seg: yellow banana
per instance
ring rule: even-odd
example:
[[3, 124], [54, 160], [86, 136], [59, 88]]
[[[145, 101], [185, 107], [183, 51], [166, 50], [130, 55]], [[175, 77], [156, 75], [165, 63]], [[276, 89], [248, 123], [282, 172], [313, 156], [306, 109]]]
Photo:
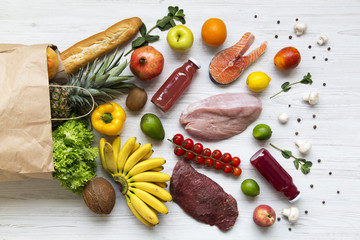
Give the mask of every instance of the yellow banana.
[[153, 150], [152, 148], [151, 151], [150, 150], [148, 154], [147, 154], [141, 159], [142, 161], [145, 160], [149, 159], [152, 155], [154, 151]]
[[134, 166], [139, 161], [152, 149], [152, 145], [149, 143], [146, 144], [142, 146], [129, 156], [125, 163], [123, 171], [124, 174], [127, 174]]
[[163, 203], [158, 199], [149, 193], [140, 189], [134, 188], [130, 188], [130, 192], [131, 191], [144, 202], [151, 207], [157, 211], [163, 214], [167, 214], [168, 212], [168, 210], [164, 203]]
[[104, 170], [108, 172], [106, 163], [104, 155], [104, 148], [106, 141], [106, 139], [105, 138], [101, 138], [99, 142], [99, 153], [101, 161], [102, 167], [103, 165]]
[[114, 155], [112, 145], [110, 143], [106, 142], [103, 149], [104, 149], [104, 159], [106, 163], [107, 169], [106, 169], [108, 173], [113, 174], [115, 174], [117, 169], [116, 167], [116, 163], [114, 159]]
[[158, 166], [160, 167], [156, 167], [148, 170], [149, 171], [160, 172], [165, 168], [162, 166]]
[[119, 153], [121, 144], [121, 140], [120, 136], [117, 136], [113, 141], [112, 143], [114, 158], [115, 163], [117, 164], [117, 160]]
[[133, 149], [131, 150], [130, 155], [136, 151], [141, 145], [141, 143], [140, 142], [136, 142], [134, 145]]
[[121, 173], [124, 167], [126, 160], [127, 162], [128, 157], [134, 146], [136, 142], [136, 138], [135, 137], [131, 137], [126, 141], [120, 150], [119, 155], [118, 153], [117, 164], [117, 169], [119, 173]]
[[143, 172], [138, 174], [134, 176], [129, 179], [130, 182], [166, 182], [170, 180], [170, 175], [167, 174], [162, 172], [154, 172], [146, 171], [148, 172]]
[[147, 204], [134, 194], [130, 192], [128, 192], [128, 195], [130, 199], [130, 201], [135, 210], [139, 213], [139, 215], [145, 219], [145, 220], [154, 225], [158, 224], [159, 220], [155, 212], [151, 209], [149, 207]]
[[130, 200], [130, 197], [129, 196], [125, 196], [127, 204], [129, 208], [136, 218], [140, 221], [146, 225], [150, 227], [154, 227], [155, 225], [149, 222], [139, 214], [132, 204]]
[[133, 182], [128, 184], [131, 187], [140, 189], [154, 195], [162, 200], [167, 201], [171, 201], [172, 199], [172, 198], [171, 194], [164, 189], [157, 185], [153, 183], [145, 182]]
[[134, 176], [142, 172], [144, 172], [151, 169], [162, 166], [166, 161], [164, 158], [151, 158], [153, 159], [144, 160], [139, 163], [138, 163], [133, 167], [131, 169], [126, 175], [128, 177]]
[[166, 188], [168, 186], [166, 182], [152, 182], [162, 188]]

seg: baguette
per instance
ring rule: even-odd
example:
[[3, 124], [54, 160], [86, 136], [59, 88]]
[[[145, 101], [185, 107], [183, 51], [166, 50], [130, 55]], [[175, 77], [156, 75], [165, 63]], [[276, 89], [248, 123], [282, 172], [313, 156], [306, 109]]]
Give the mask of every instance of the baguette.
[[75, 44], [61, 53], [60, 52], [60, 57], [65, 69], [68, 74], [74, 73], [82, 67], [88, 63], [93, 61], [97, 58], [102, 56], [108, 52], [115, 49], [115, 48], [131, 39], [139, 30], [142, 24], [141, 18], [136, 17], [125, 19], [111, 26], [104, 31], [96, 34]]

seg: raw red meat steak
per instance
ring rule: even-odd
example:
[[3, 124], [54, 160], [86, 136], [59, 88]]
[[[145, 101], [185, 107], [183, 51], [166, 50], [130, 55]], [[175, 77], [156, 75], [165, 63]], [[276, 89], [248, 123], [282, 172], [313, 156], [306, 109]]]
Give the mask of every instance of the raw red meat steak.
[[198, 172], [189, 164], [183, 160], [179, 160], [176, 165], [173, 171], [170, 184], [170, 192], [173, 198], [173, 201], [177, 203], [185, 212], [197, 220], [210, 225], [215, 225], [220, 229], [224, 231], [228, 230], [233, 227], [238, 216], [237, 202], [236, 202], [235, 198], [225, 192], [221, 186], [208, 177]]

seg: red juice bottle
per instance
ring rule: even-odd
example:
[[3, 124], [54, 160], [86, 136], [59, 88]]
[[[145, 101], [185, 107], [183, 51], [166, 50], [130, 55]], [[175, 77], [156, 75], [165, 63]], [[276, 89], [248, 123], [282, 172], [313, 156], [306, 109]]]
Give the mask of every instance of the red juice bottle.
[[300, 198], [301, 194], [300, 192], [294, 184], [292, 178], [286, 171], [266, 149], [262, 148], [253, 155], [250, 160], [251, 163], [262, 175], [276, 190], [283, 193], [289, 200], [292, 203], [296, 201]]
[[189, 58], [189, 60], [180, 67], [175, 70], [166, 81], [154, 95], [151, 100], [155, 105], [159, 107], [162, 111], [167, 112], [188, 87], [192, 81], [193, 76], [197, 70], [201, 67], [199, 63], [193, 58]]

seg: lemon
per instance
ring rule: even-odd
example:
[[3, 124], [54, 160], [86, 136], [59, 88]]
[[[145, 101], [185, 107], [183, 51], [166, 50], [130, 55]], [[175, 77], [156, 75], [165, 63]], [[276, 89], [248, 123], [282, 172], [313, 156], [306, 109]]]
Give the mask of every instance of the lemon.
[[254, 138], [258, 139], [259, 140], [266, 140], [270, 138], [272, 134], [272, 130], [271, 129], [268, 125], [264, 124], [259, 124], [255, 126], [253, 130], [253, 134]]
[[242, 182], [241, 187], [242, 192], [247, 196], [254, 197], [260, 194], [260, 188], [258, 184], [255, 180], [251, 179], [247, 179]]
[[246, 83], [248, 88], [252, 91], [256, 92], [260, 92], [266, 89], [268, 86], [271, 80], [271, 79], [268, 75], [263, 72], [252, 72], [247, 78], [247, 79]]

